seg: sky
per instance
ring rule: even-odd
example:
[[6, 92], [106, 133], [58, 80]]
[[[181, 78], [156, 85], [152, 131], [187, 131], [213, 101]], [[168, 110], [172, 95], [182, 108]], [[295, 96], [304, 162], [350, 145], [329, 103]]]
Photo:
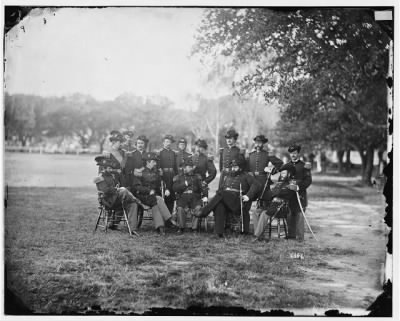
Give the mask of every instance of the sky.
[[201, 90], [202, 68], [199, 62], [194, 58], [189, 58], [191, 48], [194, 42], [194, 34], [200, 22], [203, 9], [199, 8], [128, 8], [62, 8], [54, 12], [46, 10], [36, 9], [32, 12], [6, 35], [5, 42], [6, 69], [5, 74], [5, 89], [9, 94], [22, 93], [46, 96], [61, 96], [76, 93], [88, 94], [99, 100], [113, 99], [124, 93], [131, 93], [142, 96], [163, 95], [176, 102], [183, 102], [188, 95], [195, 95]]

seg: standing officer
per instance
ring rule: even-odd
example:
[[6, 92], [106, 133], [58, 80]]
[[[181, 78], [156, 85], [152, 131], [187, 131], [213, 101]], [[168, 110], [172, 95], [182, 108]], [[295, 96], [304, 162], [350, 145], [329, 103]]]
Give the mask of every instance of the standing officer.
[[163, 147], [159, 154], [160, 165], [163, 181], [165, 185], [165, 190], [164, 194], [165, 198], [165, 202], [170, 212], [172, 213], [174, 208], [174, 203], [175, 199], [174, 194], [172, 189], [173, 185], [173, 178], [178, 172], [177, 167], [176, 154], [171, 148], [171, 144], [175, 142], [172, 135], [165, 135], [163, 142]]
[[183, 165], [186, 159], [191, 158], [192, 154], [187, 152], [187, 150], [186, 152], [187, 142], [185, 138], [180, 138], [177, 143], [178, 149], [176, 158], [177, 166], [179, 173], [182, 173], [183, 171]]
[[249, 212], [251, 205], [250, 199], [253, 199], [261, 187], [254, 177], [243, 171], [245, 164], [245, 158], [241, 155], [239, 155], [230, 162], [231, 171], [226, 175], [222, 185], [218, 190], [216, 194], [202, 210], [199, 217], [205, 217], [212, 211], [214, 211], [215, 221], [215, 232], [219, 237], [223, 237], [224, 230], [228, 215], [232, 216], [231, 222], [233, 221], [240, 222], [241, 209], [240, 188], [242, 189], [243, 213], [243, 229], [245, 234], [249, 234], [250, 217]]
[[[262, 187], [258, 194], [256, 196], [257, 199], [262, 196], [262, 200], [261, 198], [259, 206], [264, 207], [268, 206], [266, 197], [270, 188], [271, 182], [270, 176], [276, 173], [283, 164], [282, 160], [272, 155], [268, 155], [268, 151], [263, 148], [268, 141], [268, 139], [263, 135], [258, 135], [253, 139], [255, 143], [254, 149], [256, 149], [249, 154], [247, 161], [247, 170], [249, 174], [255, 177]], [[267, 185], [263, 195], [261, 195], [263, 191], [264, 187], [266, 183]], [[270, 162], [274, 167], [272, 168], [268, 166]], [[268, 183], [266, 181], [268, 176], [269, 178]]]
[[202, 187], [201, 176], [198, 174], [194, 174], [193, 169], [193, 163], [191, 158], [187, 158], [182, 165], [183, 167], [183, 172], [174, 177], [173, 189], [177, 196], [177, 215], [179, 227], [178, 233], [183, 233], [186, 226], [186, 215], [189, 210], [193, 210], [192, 223], [192, 231], [196, 231], [198, 227], [198, 219], [197, 215], [200, 214], [201, 208], [201, 201]]
[[127, 131], [123, 131], [122, 134], [123, 135], [125, 140], [123, 144], [121, 146], [122, 150], [124, 150], [124, 152], [128, 154], [128, 153], [132, 152], [137, 149], [136, 148], [133, 141], [134, 133], [134, 132], [130, 130], [125, 130]]
[[193, 157], [194, 173], [199, 174], [202, 179], [203, 193], [202, 197], [208, 197], [208, 185], [215, 179], [217, 171], [214, 164], [214, 160], [213, 156], [206, 154], [208, 146], [205, 140], [198, 139], [195, 143], [197, 150]]
[[227, 147], [221, 148], [219, 154], [220, 158], [219, 163], [220, 176], [219, 187], [221, 187], [223, 183], [224, 177], [229, 173], [231, 160], [238, 157], [239, 153], [240, 154], [244, 155], [244, 150], [240, 150], [236, 145], [236, 142], [239, 135], [234, 129], [229, 129], [225, 135]]
[[141, 135], [137, 137], [136, 144], [136, 150], [128, 154], [128, 155], [125, 167], [125, 175], [129, 177], [129, 188], [131, 187], [134, 176], [141, 176], [143, 170], [146, 164], [144, 158], [145, 151], [148, 140], [145, 135]]
[[[294, 144], [287, 149], [290, 154], [290, 163], [294, 165], [296, 169], [295, 173], [294, 178], [288, 188], [298, 192], [300, 197], [301, 205], [305, 212], [307, 205], [307, 194], [306, 189], [311, 185], [312, 181], [311, 172], [311, 168], [310, 163], [305, 163], [299, 159], [301, 147], [302, 146]], [[289, 205], [290, 207], [290, 212], [287, 218], [288, 228], [288, 239], [296, 239], [300, 241], [304, 241], [304, 218], [299, 204], [296, 195], [291, 201]]]

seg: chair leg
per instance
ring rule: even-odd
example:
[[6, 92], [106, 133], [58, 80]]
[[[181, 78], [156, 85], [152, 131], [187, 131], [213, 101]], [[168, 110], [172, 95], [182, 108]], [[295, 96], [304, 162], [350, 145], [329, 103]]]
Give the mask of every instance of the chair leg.
[[280, 230], [280, 218], [278, 218], [277, 221], [277, 230], [278, 238], [280, 238], [280, 233], [281, 235]]
[[269, 223], [269, 239], [271, 239], [272, 229], [272, 219], [270, 216], [269, 220], [268, 225]]
[[96, 223], [93, 233], [96, 232], [97, 228], [99, 224], [99, 222], [103, 213], [104, 208], [102, 207], [100, 207], [99, 213]]
[[286, 239], [288, 235], [287, 232], [287, 225], [286, 220], [287, 219], [283, 218], [283, 222], [285, 235], [285, 237]]

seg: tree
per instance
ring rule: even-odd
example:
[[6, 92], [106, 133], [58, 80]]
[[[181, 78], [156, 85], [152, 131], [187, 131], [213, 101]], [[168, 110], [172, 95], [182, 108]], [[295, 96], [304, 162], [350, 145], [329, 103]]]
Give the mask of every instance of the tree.
[[255, 66], [249, 73], [234, 83], [233, 91], [243, 95], [262, 92], [267, 102], [278, 98], [282, 105], [281, 114], [288, 127], [300, 127], [304, 130], [299, 134], [311, 138], [310, 142], [317, 144], [322, 141], [327, 146], [337, 148], [352, 148], [358, 150], [363, 160], [363, 182], [370, 183], [374, 150], [385, 143], [386, 125], [385, 72], [386, 74], [389, 37], [374, 21], [372, 11], [365, 9], [322, 9], [276, 10], [250, 8], [252, 9], [212, 9], [207, 11], [197, 37], [197, 41], [193, 51], [201, 56], [227, 56], [236, 68], [244, 65]]

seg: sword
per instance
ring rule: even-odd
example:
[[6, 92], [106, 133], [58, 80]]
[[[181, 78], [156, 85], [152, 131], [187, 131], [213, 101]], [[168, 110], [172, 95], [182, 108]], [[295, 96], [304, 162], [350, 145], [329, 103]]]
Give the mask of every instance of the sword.
[[303, 209], [301, 204], [300, 197], [298, 191], [296, 191], [297, 200], [301, 210], [301, 212], [303, 216], [310, 231], [317, 242], [319, 242], [319, 241], [314, 234], [310, 226], [306, 217]]
[[243, 214], [243, 207], [242, 192], [242, 187], [241, 182], [239, 186], [240, 188], [240, 201], [241, 217], [241, 231], [243, 234], [244, 229]]

